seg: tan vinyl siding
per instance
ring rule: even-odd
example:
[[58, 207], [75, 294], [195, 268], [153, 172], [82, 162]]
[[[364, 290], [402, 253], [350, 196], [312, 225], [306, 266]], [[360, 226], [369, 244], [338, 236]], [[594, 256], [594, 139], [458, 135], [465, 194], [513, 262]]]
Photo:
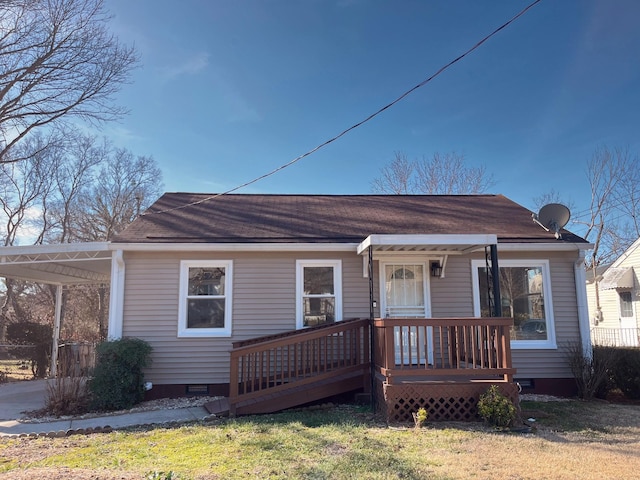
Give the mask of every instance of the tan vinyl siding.
[[445, 278], [430, 278], [432, 312], [432, 316], [436, 318], [474, 317], [473, 302], [473, 296], [471, 272], [471, 261], [469, 257], [449, 257], [445, 270]]
[[[232, 342], [295, 329], [296, 260], [321, 259], [342, 260], [343, 318], [363, 318], [369, 316], [369, 280], [363, 276], [363, 258], [353, 253], [324, 253], [310, 252], [288, 253], [224, 253], [188, 252], [156, 253], [130, 252], [125, 255], [126, 270], [123, 335], [144, 338], [153, 346], [153, 364], [146, 374], [148, 380], [158, 384], [225, 383], [229, 380], [229, 353]], [[177, 338], [180, 260], [233, 260], [233, 305], [232, 336], [225, 338]], [[558, 345], [577, 340], [579, 336], [573, 263], [577, 257], [576, 253], [569, 252], [562, 254], [541, 255], [502, 253], [499, 257], [516, 259], [549, 258], [556, 332]], [[473, 317], [473, 291], [471, 275], [471, 258], [485, 258], [477, 255], [460, 257], [450, 256], [447, 262], [444, 278], [429, 278], [432, 317]], [[571, 376], [561, 349], [531, 350], [513, 350], [513, 359], [520, 378], [566, 378]], [[374, 263], [374, 297], [380, 307], [379, 264], [378, 259]]]
[[[231, 253], [170, 253], [130, 253], [125, 256], [126, 267], [123, 335], [139, 337], [148, 341], [154, 349], [152, 355], [153, 364], [146, 374], [147, 380], [161, 384], [226, 383], [229, 379], [229, 353], [232, 342], [295, 329], [295, 305], [296, 259], [342, 259], [343, 318], [368, 317], [368, 279], [363, 278], [362, 258], [354, 254], [336, 253]], [[233, 260], [233, 305], [232, 336], [224, 338], [177, 338], [180, 260]]]

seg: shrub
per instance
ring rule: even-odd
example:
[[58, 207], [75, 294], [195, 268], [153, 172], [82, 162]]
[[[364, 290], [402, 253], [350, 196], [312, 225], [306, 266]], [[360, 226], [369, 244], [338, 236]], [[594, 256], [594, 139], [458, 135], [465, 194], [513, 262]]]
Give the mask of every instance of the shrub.
[[118, 340], [103, 342], [96, 347], [96, 366], [93, 373], [93, 377], [89, 382], [89, 388], [92, 397], [91, 402], [92, 409], [103, 410], [110, 410], [127, 409], [142, 401], [144, 397], [144, 377], [142, 369], [150, 365], [151, 346], [143, 340], [134, 338], [126, 338]]
[[636, 348], [617, 348], [616, 360], [611, 373], [616, 386], [630, 399], [640, 399], [640, 349]]
[[89, 395], [86, 378], [80, 377], [61, 377], [47, 383], [47, 396], [45, 402], [45, 412], [56, 416], [67, 415], [76, 415], [88, 412], [89, 402]]
[[491, 385], [486, 392], [481, 395], [477, 406], [479, 414], [483, 420], [491, 425], [498, 427], [507, 427], [512, 425], [516, 418], [516, 409], [512, 402], [498, 390], [497, 385]]
[[579, 397], [586, 400], [590, 400], [595, 396], [605, 395], [611, 386], [608, 382], [611, 370], [616, 361], [617, 355], [616, 350], [606, 347], [594, 347], [591, 357], [584, 354], [581, 344], [577, 342], [571, 342], [566, 344], [565, 349], [566, 356], [572, 373], [576, 382], [577, 392]]
[[600, 369], [604, 368], [605, 372], [602, 376], [602, 379], [595, 389], [594, 397], [602, 399], [606, 399], [609, 393], [617, 387], [613, 375], [613, 371], [615, 367], [617, 357], [619, 353], [617, 347], [603, 346], [593, 346], [593, 357], [595, 364], [600, 366]]

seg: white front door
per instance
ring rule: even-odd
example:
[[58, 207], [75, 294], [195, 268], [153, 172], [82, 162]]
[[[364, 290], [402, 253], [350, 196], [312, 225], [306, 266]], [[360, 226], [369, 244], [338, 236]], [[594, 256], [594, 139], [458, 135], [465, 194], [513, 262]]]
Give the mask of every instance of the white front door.
[[[429, 314], [426, 275], [426, 265], [422, 263], [382, 263], [382, 269], [384, 276], [383, 284], [385, 291], [383, 308], [384, 316], [388, 318], [426, 318]], [[424, 327], [396, 327], [394, 331], [395, 341], [395, 355], [397, 364], [425, 364], [427, 357], [432, 363], [433, 355], [430, 339], [432, 335], [432, 329]]]

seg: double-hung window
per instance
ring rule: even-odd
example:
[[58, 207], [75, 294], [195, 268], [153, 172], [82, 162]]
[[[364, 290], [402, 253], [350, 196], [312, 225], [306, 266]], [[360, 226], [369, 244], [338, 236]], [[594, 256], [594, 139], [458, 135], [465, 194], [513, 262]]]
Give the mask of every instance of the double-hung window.
[[[500, 260], [499, 265], [500, 288], [502, 316], [514, 318], [514, 326], [511, 333], [511, 344], [513, 348], [556, 348], [549, 268], [548, 260]], [[484, 317], [491, 316], [492, 310], [490, 288], [491, 281], [489, 277], [485, 261], [473, 260], [472, 265], [472, 270], [474, 281], [474, 305], [475, 315]]]
[[297, 328], [303, 328], [342, 320], [342, 293], [341, 260], [298, 260], [296, 264], [296, 308]]
[[198, 337], [231, 336], [232, 276], [232, 261], [192, 261], [181, 261], [180, 268], [180, 293], [178, 337]]

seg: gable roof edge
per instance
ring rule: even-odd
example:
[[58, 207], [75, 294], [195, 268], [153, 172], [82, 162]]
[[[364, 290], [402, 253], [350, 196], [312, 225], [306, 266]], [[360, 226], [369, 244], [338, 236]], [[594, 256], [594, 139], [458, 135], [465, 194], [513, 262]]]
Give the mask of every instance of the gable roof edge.
[[632, 243], [630, 247], [629, 247], [612, 263], [610, 267], [614, 267], [615, 268], [619, 266], [625, 260], [638, 248], [640, 248], [640, 236], [637, 240]]

